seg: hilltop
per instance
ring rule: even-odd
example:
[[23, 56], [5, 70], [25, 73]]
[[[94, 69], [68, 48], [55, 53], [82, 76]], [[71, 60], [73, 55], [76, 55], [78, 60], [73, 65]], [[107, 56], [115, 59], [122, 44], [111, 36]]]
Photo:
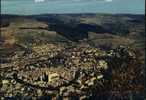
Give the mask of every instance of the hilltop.
[[12, 15], [1, 15], [0, 38], [0, 53], [1, 63], [0, 86], [2, 90], [0, 92], [5, 99], [18, 98], [30, 99], [31, 98], [39, 99], [62, 98], [74, 98], [87, 99], [92, 100], [96, 98], [99, 99], [107, 98], [114, 99], [127, 99], [131, 98], [144, 99], [144, 83], [141, 81], [144, 80], [144, 66], [145, 36], [145, 19], [144, 15], [133, 15], [119, 14], [115, 15], [109, 14], [45, 14], [43, 15], [24, 16]]

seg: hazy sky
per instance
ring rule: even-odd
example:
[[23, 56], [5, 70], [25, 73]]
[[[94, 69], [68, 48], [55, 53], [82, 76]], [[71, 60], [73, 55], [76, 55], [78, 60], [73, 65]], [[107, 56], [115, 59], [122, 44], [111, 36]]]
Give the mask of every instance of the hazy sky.
[[1, 13], [4, 14], [33, 14], [50, 13], [126, 13], [139, 14], [143, 14], [145, 11], [145, 0], [2, 0], [1, 3]]

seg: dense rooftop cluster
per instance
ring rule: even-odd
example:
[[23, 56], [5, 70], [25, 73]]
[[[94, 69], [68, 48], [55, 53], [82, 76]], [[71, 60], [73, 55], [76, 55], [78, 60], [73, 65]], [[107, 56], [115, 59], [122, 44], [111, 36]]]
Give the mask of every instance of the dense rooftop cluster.
[[143, 80], [145, 79], [144, 73], [145, 55], [144, 57], [145, 45], [145, 30], [144, 15], [128, 15], [92, 14], [66, 14], [68, 15], [44, 14], [46, 15], [24, 16], [6, 15], [2, 15], [2, 23], [0, 26], [1, 35], [0, 33], [0, 99], [4, 99], [8, 100], [15, 99], [29, 100], [33, 99], [42, 100], [49, 100], [53, 99], [62, 100], [70, 99], [85, 100], [133, 100], [144, 100], [144, 84]]
[[[62, 48], [56, 47], [52, 45], [47, 44], [46, 46], [43, 46], [43, 49], [39, 50], [38, 46], [33, 48], [38, 52], [33, 51], [26, 55], [23, 51], [19, 56], [23, 58], [19, 59], [21, 58], [14, 57], [12, 62], [4, 64], [1, 64], [1, 75], [2, 79], [1, 81], [2, 97], [13, 98], [13, 97], [22, 96], [23, 94], [24, 98], [25, 98], [38, 97], [36, 98], [43, 96], [45, 92], [45, 94], [50, 96], [51, 97], [55, 97], [60, 96], [64, 98], [66, 97], [77, 96], [83, 99], [85, 98], [89, 98], [92, 94], [92, 89], [95, 88], [99, 87], [103, 85], [105, 80], [108, 74], [110, 78], [110, 73], [111, 63], [120, 63], [127, 62], [134, 59], [135, 59], [136, 54], [128, 48], [122, 46], [118, 48], [107, 51], [100, 50], [99, 48], [95, 48], [90, 46], [81, 46]], [[34, 58], [30, 57], [30, 55], [35, 55], [37, 52], [38, 56], [34, 56]], [[45, 53], [43, 52], [49, 52], [47, 53], [43, 54]]]

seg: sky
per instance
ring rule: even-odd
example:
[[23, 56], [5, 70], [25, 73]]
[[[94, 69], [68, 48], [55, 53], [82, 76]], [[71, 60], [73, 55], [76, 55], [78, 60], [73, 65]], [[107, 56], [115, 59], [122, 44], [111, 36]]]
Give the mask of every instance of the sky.
[[[35, 3], [45, 2], [46, 0], [34, 0]], [[112, 0], [104, 0], [105, 2], [112, 2]], [[78, 2], [78, 1], [83, 1], [83, 0], [72, 0]], [[101, 0], [98, 0], [98, 1], [101, 1]], [[90, 0], [90, 1], [92, 1]], [[85, 1], [85, 0], [84, 0]]]
[[27, 15], [52, 13], [120, 13], [140, 14], [144, 14], [145, 12], [145, 0], [1, 0], [1, 13], [4, 14], [20, 14]]

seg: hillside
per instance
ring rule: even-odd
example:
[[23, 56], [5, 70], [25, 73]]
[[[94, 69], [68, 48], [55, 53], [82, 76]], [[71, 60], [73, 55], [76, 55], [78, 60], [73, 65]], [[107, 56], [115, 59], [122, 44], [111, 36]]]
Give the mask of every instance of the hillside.
[[10, 15], [1, 15], [0, 38], [0, 53], [1, 63], [0, 85], [2, 97], [6, 99], [17, 98], [22, 98], [26, 99], [34, 98], [39, 100], [53, 98], [76, 98], [92, 100], [96, 98], [97, 99], [106, 99], [108, 98], [117, 100], [118, 99], [128, 99], [135, 98], [139, 100], [143, 100], [144, 96], [144, 63], [145, 55], [144, 57], [145, 47], [145, 19], [144, 15], [129, 15], [119, 14], [115, 15], [107, 14], [45, 14], [43, 15], [26, 16]]

